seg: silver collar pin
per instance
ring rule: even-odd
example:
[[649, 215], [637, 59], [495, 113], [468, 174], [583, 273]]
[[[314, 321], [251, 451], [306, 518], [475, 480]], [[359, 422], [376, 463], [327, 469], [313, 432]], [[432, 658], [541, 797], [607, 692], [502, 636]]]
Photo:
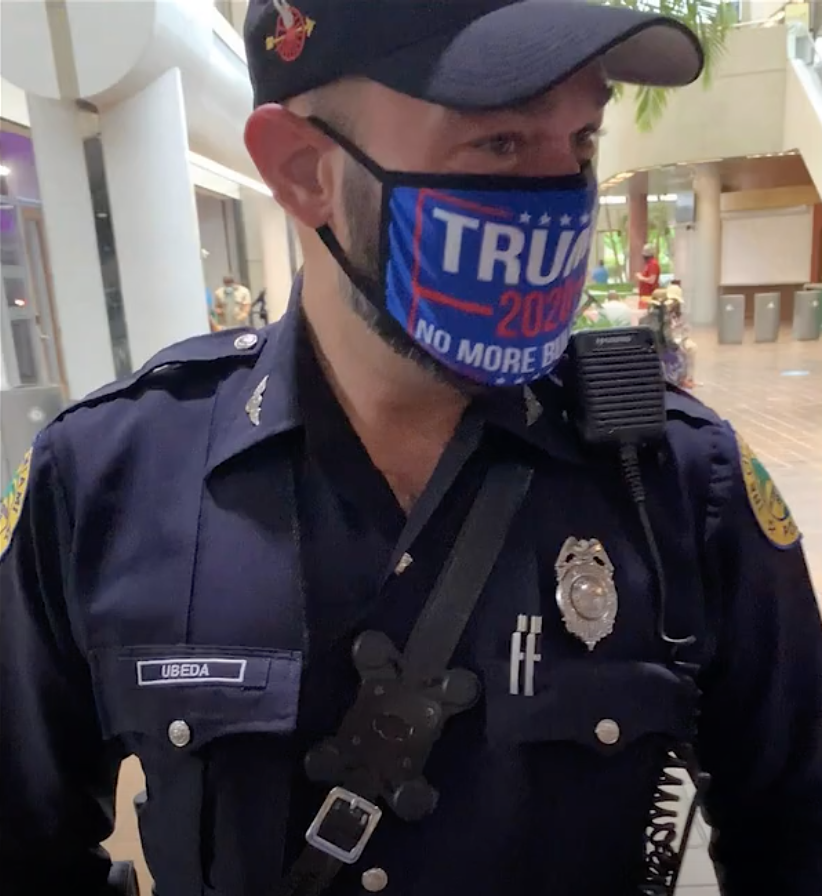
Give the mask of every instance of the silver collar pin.
[[260, 416], [263, 397], [269, 377], [266, 375], [257, 386], [245, 406], [245, 411], [254, 426], [260, 426]]

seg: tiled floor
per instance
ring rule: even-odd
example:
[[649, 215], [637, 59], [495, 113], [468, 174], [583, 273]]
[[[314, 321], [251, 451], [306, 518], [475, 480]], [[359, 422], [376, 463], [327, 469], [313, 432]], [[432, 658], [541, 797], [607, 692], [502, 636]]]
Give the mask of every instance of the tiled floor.
[[[805, 547], [818, 595], [822, 592], [822, 342], [793, 343], [788, 332], [783, 333], [778, 344], [718, 346], [713, 332], [696, 333], [699, 350], [697, 361], [697, 395], [733, 422], [770, 470], [793, 511], [804, 534]], [[121, 778], [117, 831], [108, 845], [116, 857], [134, 857], [140, 854], [131, 798], [143, 786], [139, 765], [132, 759], [124, 767]], [[691, 837], [687, 858], [677, 892], [689, 896], [719, 896], [707, 851], [708, 830], [699, 820]], [[144, 867], [140, 869], [143, 895], [150, 893], [149, 879]]]

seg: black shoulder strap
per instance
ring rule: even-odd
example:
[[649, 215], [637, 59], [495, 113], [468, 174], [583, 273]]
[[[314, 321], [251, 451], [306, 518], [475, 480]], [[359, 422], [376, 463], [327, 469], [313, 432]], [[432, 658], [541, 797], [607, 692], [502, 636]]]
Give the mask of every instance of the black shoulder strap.
[[[328, 887], [344, 865], [358, 859], [382, 812], [370, 801], [386, 796], [380, 782], [387, 777], [396, 784], [391, 746], [386, 751], [372, 730], [379, 730], [378, 720], [394, 713], [404, 720], [422, 709], [430, 712], [438, 684], [446, 699], [437, 705], [442, 719], [473, 704], [471, 697], [460, 707], [457, 699], [449, 706], [448, 681], [449, 663], [505, 543], [512, 522], [529, 488], [533, 474], [530, 468], [514, 463], [500, 463], [490, 469], [462, 527], [452, 551], [410, 635], [403, 655], [390, 657], [391, 643], [378, 633], [365, 633], [376, 637], [376, 647], [387, 646], [386, 658], [399, 674], [396, 682], [387, 681], [371, 661], [357, 666], [364, 681], [356, 704], [349, 710], [339, 730], [345, 734], [319, 747], [320, 758], [324, 747], [341, 760], [339, 779], [308, 831], [308, 844], [284, 880], [276, 896], [317, 896]], [[440, 724], [432, 732], [409, 736], [408, 753], [415, 757], [409, 779], [414, 786], [422, 783], [421, 770], [442, 729]], [[345, 745], [356, 744], [355, 752], [344, 755]], [[409, 725], [409, 731], [425, 729], [426, 725]], [[382, 682], [376, 689], [369, 672]], [[386, 695], [374, 701], [374, 693]]]
[[447, 669], [454, 652], [504, 544], [511, 523], [529, 488], [533, 473], [531, 469], [512, 463], [492, 467], [459, 534], [454, 547], [408, 639], [403, 656], [403, 667], [406, 679], [423, 682], [442, 674]]

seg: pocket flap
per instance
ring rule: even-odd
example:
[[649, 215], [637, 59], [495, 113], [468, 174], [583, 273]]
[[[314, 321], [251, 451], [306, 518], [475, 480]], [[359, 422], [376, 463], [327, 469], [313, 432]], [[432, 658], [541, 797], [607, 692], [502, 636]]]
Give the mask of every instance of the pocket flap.
[[576, 662], [551, 668], [532, 698], [505, 694], [489, 695], [487, 727], [490, 742], [523, 743], [560, 741], [575, 742], [608, 754], [623, 749], [642, 737], [651, 734], [664, 735], [682, 743], [693, 740], [699, 691], [693, 681], [663, 666], [646, 663], [617, 663], [595, 664]]
[[90, 660], [104, 736], [108, 738], [129, 734], [137, 734], [168, 741], [171, 722], [184, 722], [191, 736], [186, 748], [195, 749], [222, 735], [242, 733], [287, 733], [295, 729], [299, 699], [302, 657], [298, 652], [198, 645], [149, 645], [91, 650]]

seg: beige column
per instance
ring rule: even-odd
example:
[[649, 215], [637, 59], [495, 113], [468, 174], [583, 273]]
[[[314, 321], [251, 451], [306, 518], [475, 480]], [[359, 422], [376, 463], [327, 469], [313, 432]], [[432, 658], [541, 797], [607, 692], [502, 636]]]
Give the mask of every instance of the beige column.
[[722, 247], [721, 196], [721, 183], [718, 168], [713, 164], [704, 164], [697, 169], [694, 176], [694, 188], [696, 196], [696, 223], [693, 247], [693, 292], [690, 307], [691, 321], [697, 325], [709, 325], [715, 323], [721, 287], [721, 251]]

